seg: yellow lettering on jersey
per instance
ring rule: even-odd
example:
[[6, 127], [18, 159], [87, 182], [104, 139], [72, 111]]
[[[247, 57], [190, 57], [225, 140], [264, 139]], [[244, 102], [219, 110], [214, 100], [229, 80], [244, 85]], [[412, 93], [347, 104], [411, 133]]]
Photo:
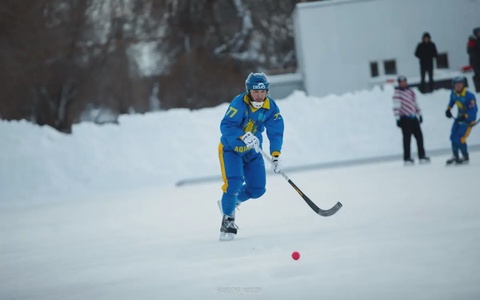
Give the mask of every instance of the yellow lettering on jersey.
[[226, 114], [227, 116], [228, 114], [231, 119], [238, 111], [238, 109], [231, 107], [229, 107], [229, 109]]
[[234, 149], [235, 153], [236, 152], [242, 153], [247, 151], [250, 149], [246, 146], [236, 146]]

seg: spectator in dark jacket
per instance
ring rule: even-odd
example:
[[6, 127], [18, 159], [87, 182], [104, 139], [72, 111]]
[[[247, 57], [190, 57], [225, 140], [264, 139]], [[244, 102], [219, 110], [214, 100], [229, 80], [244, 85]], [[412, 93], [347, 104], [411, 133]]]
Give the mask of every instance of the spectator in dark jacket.
[[467, 46], [467, 52], [469, 55], [469, 63], [472, 68], [474, 72], [473, 80], [474, 82], [476, 92], [479, 93], [480, 91], [480, 26], [472, 31], [474, 35], [470, 37]]
[[[431, 41], [431, 37], [429, 33], [425, 32], [422, 38], [422, 42], [418, 44], [415, 52], [415, 56], [419, 59], [420, 67], [421, 80], [420, 85], [420, 90], [423, 92], [429, 92], [433, 91], [433, 59], [437, 57], [438, 53], [437, 52], [436, 45]], [[430, 89], [426, 90], [425, 81], [425, 76], [428, 72], [429, 80], [429, 88]]]
[[476, 61], [475, 53], [475, 49], [477, 44], [477, 40], [475, 36], [476, 35], [470, 35], [468, 39], [467, 46], [467, 52], [469, 56], [469, 65], [473, 68], [474, 65]]

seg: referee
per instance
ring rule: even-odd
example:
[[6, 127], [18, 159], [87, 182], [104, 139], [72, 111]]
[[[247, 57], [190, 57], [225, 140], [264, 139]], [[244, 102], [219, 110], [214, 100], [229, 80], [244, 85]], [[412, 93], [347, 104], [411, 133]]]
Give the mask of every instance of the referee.
[[411, 165], [415, 163], [411, 156], [410, 144], [412, 134], [415, 138], [417, 144], [419, 163], [428, 163], [431, 159], [426, 156], [423, 141], [423, 134], [420, 125], [423, 120], [420, 108], [416, 100], [416, 95], [414, 91], [408, 87], [406, 76], [399, 76], [397, 80], [399, 86], [395, 88], [395, 92], [393, 96], [393, 109], [395, 117], [397, 121], [397, 126], [402, 129], [403, 141], [403, 157], [405, 165]]

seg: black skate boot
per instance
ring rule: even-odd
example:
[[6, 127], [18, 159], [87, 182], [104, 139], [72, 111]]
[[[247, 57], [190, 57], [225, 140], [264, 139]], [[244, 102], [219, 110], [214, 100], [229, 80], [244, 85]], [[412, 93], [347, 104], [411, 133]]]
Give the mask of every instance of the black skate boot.
[[455, 156], [451, 158], [446, 161], [446, 165], [459, 165], [463, 163], [463, 159], [459, 158], [458, 156]]
[[404, 159], [404, 165], [406, 166], [410, 165], [414, 165], [414, 160], [411, 158], [406, 158], [408, 159]]
[[235, 219], [233, 216], [224, 215], [222, 219], [222, 221], [219, 240], [222, 241], [232, 241], [237, 233], [238, 226], [234, 223]]

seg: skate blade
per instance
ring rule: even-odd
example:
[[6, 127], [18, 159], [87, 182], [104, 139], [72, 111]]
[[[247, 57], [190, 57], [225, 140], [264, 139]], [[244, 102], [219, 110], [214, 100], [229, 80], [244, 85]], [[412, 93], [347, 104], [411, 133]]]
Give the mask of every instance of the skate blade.
[[234, 240], [235, 234], [231, 233], [229, 233], [221, 232], [220, 235], [219, 240], [222, 241], [230, 241]]
[[449, 162], [451, 163], [447, 162], [446, 165], [447, 166], [457, 166], [468, 165], [468, 161], [462, 161], [460, 162]]

